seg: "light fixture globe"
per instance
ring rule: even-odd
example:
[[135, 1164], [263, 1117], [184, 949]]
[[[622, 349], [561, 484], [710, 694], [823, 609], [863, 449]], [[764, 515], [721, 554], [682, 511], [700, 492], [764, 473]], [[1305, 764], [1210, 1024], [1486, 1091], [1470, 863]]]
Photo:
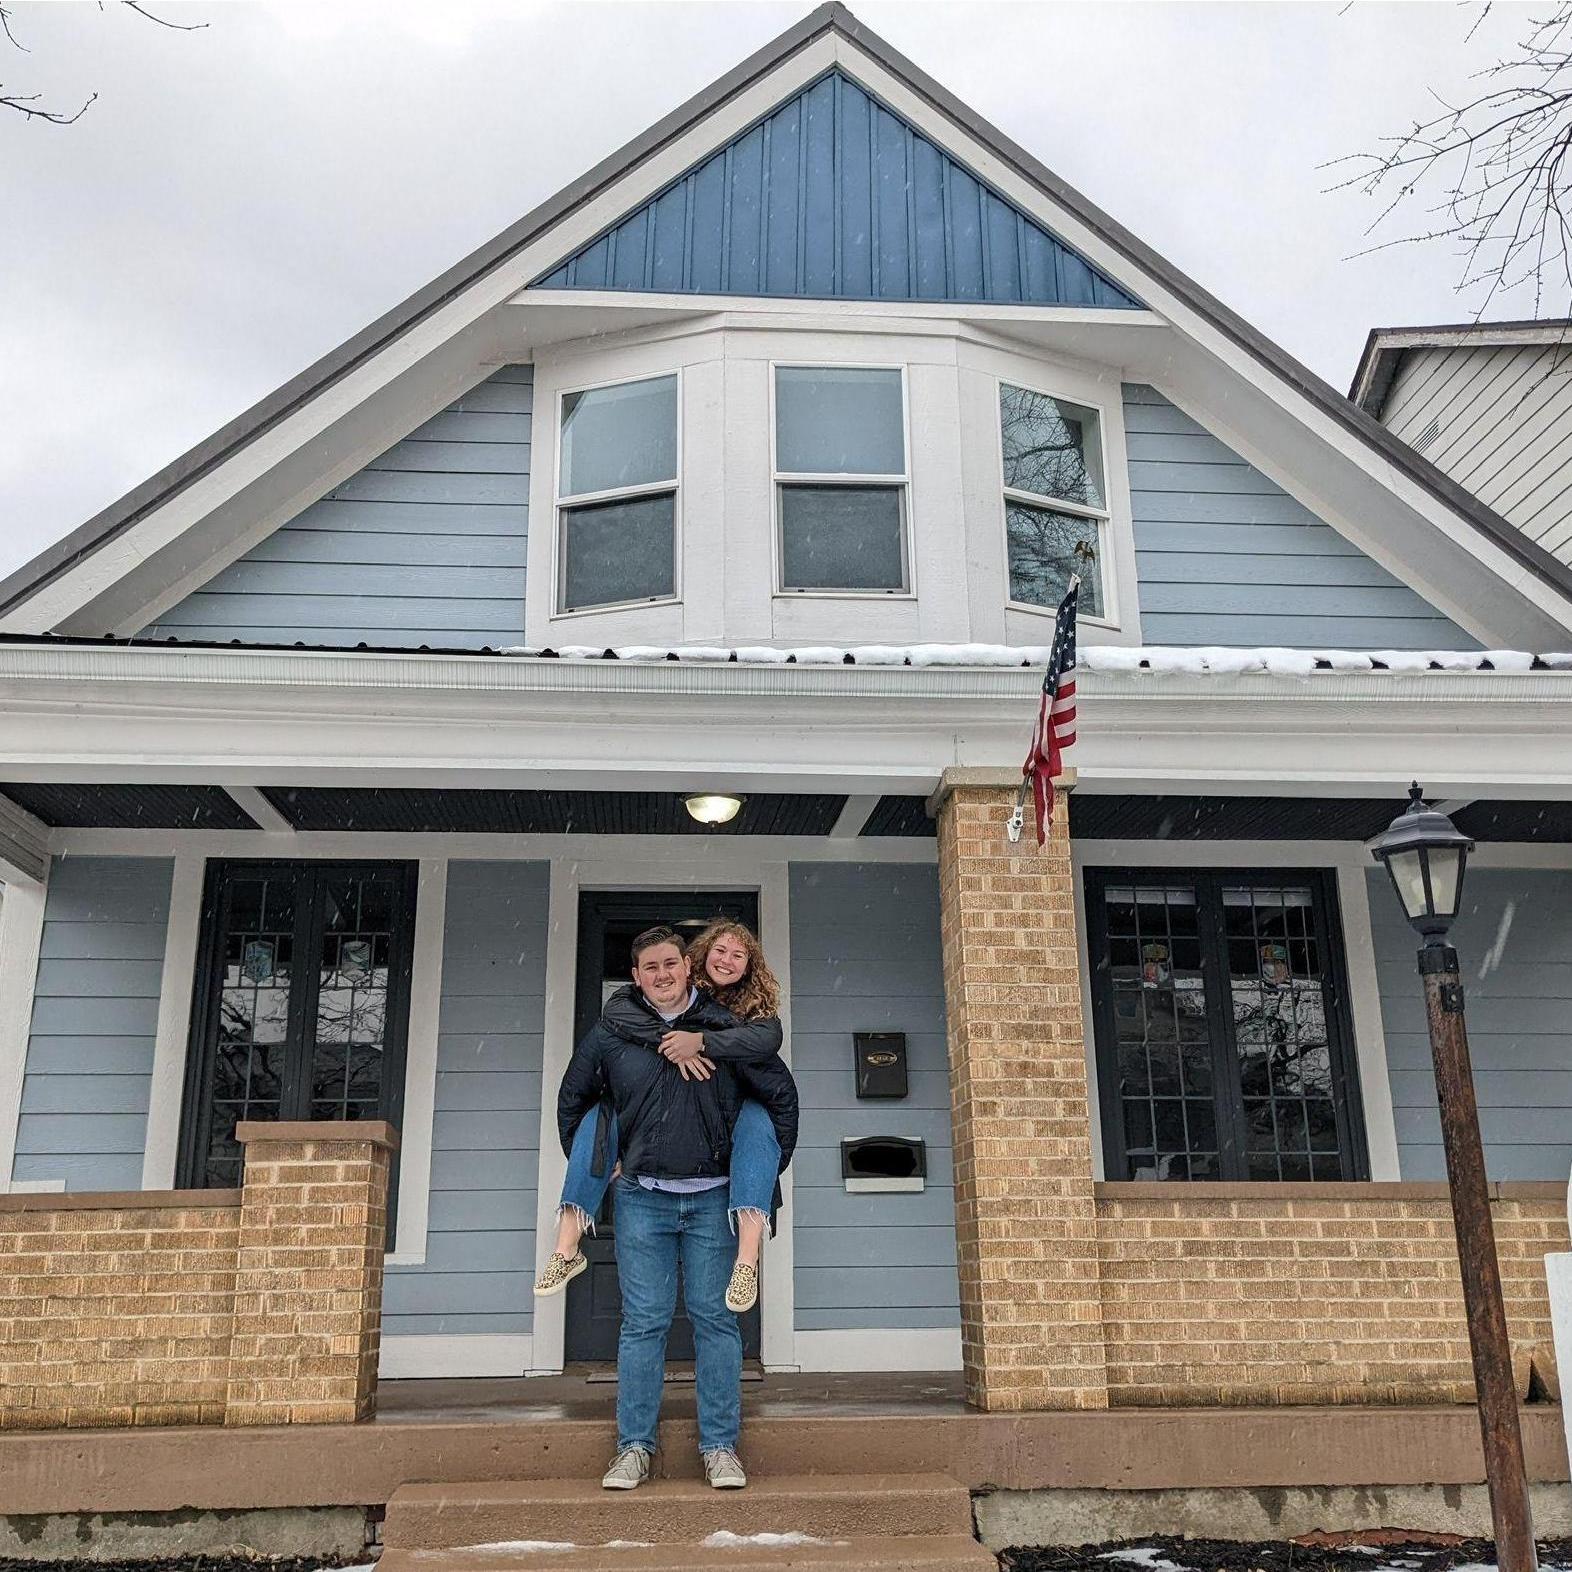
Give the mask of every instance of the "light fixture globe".
[[1411, 785], [1409, 805], [1370, 846], [1372, 856], [1386, 867], [1407, 919], [1429, 944], [1441, 944], [1458, 913], [1467, 854], [1475, 847], [1472, 839], [1461, 832], [1445, 814], [1426, 806], [1418, 782]]
[[740, 811], [744, 799], [727, 794], [709, 793], [699, 793], [685, 796], [683, 802], [689, 815], [701, 825], [719, 825], [729, 823]]

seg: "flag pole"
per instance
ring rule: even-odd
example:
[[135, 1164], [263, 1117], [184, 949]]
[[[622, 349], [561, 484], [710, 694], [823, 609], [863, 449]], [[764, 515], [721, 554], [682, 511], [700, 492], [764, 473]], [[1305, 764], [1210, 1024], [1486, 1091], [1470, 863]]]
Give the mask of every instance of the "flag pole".
[[[1031, 774], [1023, 767], [1022, 777], [1014, 806], [1007, 822], [1006, 829], [1009, 842], [1014, 845], [1019, 842], [1024, 828], [1024, 809], [1031, 783]], [[1078, 589], [1082, 579], [1078, 573], [1073, 573], [1066, 586], [1066, 595]]]

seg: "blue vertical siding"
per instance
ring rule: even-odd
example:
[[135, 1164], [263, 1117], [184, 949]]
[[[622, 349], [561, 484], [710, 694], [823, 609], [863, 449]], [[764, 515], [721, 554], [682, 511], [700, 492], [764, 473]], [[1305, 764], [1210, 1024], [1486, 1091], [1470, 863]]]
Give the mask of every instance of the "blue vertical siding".
[[140, 1190], [173, 860], [74, 856], [54, 858], [47, 895], [13, 1172], [17, 1180], [65, 1180], [68, 1190]]
[[1123, 393], [1143, 641], [1149, 644], [1313, 647], [1361, 649], [1473, 649], [1478, 642], [1152, 388], [1127, 384]]
[[576, 288], [850, 299], [983, 301], [1139, 309], [1139, 302], [847, 77], [832, 71], [750, 128], [541, 279], [533, 287]]
[[[1572, 1169], [1572, 871], [1475, 869], [1467, 874], [1464, 909], [1452, 934], [1462, 959], [1471, 1054], [1488, 1174], [1494, 1180], [1565, 1180]], [[1416, 938], [1400, 913], [1384, 871], [1369, 871], [1371, 917], [1402, 1179], [1437, 1180], [1446, 1178], [1427, 1028], [1415, 958]]]
[[[801, 1094], [801, 1141], [794, 1162], [795, 1323], [798, 1330], [955, 1327], [959, 1325], [949, 1091], [936, 867], [879, 864], [794, 864], [790, 871], [792, 1063]], [[839, 1144], [843, 1136], [912, 1134], [927, 1140], [929, 1184], [922, 1194], [850, 1195], [841, 1186]], [[853, 1033], [862, 1030], [899, 1030], [907, 1033], [910, 1095], [901, 1102], [857, 1102], [853, 1068]]]
[[549, 866], [543, 863], [453, 862], [449, 867], [427, 1250], [422, 1268], [390, 1268], [386, 1277], [384, 1330], [393, 1335], [425, 1334], [528, 1333], [532, 1327], [536, 1200], [539, 1148]]
[[145, 636], [291, 643], [474, 648], [522, 643], [534, 367], [518, 364], [499, 371], [227, 567], [144, 630]]

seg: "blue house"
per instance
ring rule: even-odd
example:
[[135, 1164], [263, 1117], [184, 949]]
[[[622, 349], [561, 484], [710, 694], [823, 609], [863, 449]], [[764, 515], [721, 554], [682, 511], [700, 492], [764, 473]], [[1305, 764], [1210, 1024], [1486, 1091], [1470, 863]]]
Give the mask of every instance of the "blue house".
[[[748, 1348], [767, 1371], [964, 1371], [974, 1403], [1009, 1408], [1347, 1400], [1350, 1368], [1373, 1398], [1456, 1399], [1462, 1342], [1441, 1371], [1350, 1317], [1337, 1346], [1279, 1326], [1271, 1359], [1237, 1343], [1161, 1358], [1123, 1316], [1126, 1246], [1221, 1204], [1291, 1220], [1311, 1186], [1386, 1221], [1433, 1202], [1443, 1160], [1409, 936], [1366, 846], [1418, 780], [1478, 842], [1460, 926], [1488, 1162], [1502, 1201], [1555, 1233], [1572, 1150], [1572, 655], [1572, 570], [1295, 361], [834, 4], [820, 9], [389, 314], [0, 584], [0, 1190], [71, 1195], [237, 1186], [239, 1121], [387, 1118], [402, 1135], [381, 1323], [383, 1377], [524, 1375], [608, 1358], [616, 1307], [531, 1297], [563, 1175], [553, 1104], [563, 1065], [642, 925], [732, 912], [757, 925], [783, 983], [804, 1127]], [[1080, 727], [1047, 849], [1004, 839], [1057, 605], [1080, 572]], [[1099, 1352], [1055, 1357], [1056, 1314], [1021, 1332], [1007, 1307], [1066, 1259], [1065, 1289]], [[856, 1040], [899, 1033], [905, 1097], [858, 1098]], [[1526, 1348], [1549, 1338], [1542, 1283], [1525, 1269], [1512, 1311]], [[900, 1184], [857, 1184], [871, 1139], [908, 1154]], [[988, 1187], [1011, 1145], [1037, 1201]], [[1009, 1041], [1009, 1085], [982, 1076], [985, 1043]], [[732, 799], [724, 823], [693, 817], [695, 794]], [[1151, 1267], [1151, 1302], [1185, 1297]]]

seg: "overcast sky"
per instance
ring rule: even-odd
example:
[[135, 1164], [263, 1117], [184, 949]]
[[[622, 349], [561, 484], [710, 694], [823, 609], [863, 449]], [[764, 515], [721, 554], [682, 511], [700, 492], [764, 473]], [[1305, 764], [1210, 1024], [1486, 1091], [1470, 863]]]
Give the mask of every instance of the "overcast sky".
[[[0, 84], [69, 110], [94, 90], [100, 97], [73, 126], [46, 126], [0, 110], [0, 574], [14, 568], [393, 305], [806, 13], [808, 3], [468, 4], [462, 0], [148, 5], [201, 31], [171, 32], [118, 5], [14, 3], [19, 54], [0, 40]], [[1443, 246], [1351, 259], [1375, 210], [1357, 194], [1324, 194], [1326, 160], [1363, 149], [1432, 109], [1430, 93], [1465, 94], [1469, 75], [1517, 38], [1532, 7], [1497, 3], [1468, 42], [1480, 8], [1454, 4], [893, 4], [853, 0], [860, 18], [1061, 175], [1335, 385], [1346, 387], [1368, 327], [1465, 318], [1456, 258]], [[1501, 298], [1490, 315], [1533, 315], [1532, 301]]]

